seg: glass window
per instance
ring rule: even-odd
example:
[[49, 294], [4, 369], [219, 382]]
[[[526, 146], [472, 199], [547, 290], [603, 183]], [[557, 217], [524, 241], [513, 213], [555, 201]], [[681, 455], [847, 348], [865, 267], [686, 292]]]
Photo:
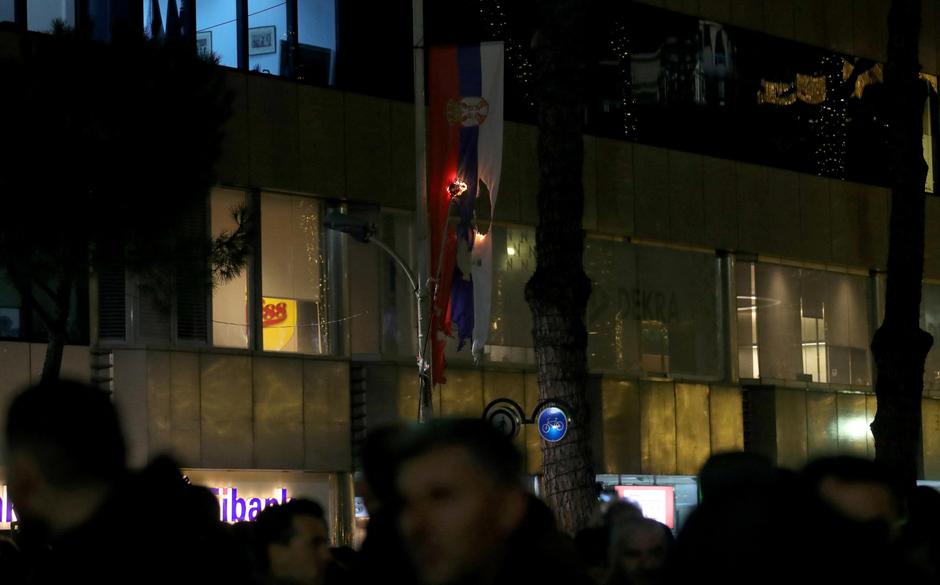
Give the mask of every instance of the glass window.
[[[190, 0], [143, 0], [143, 25], [145, 34], [149, 37], [164, 36], [180, 38], [184, 37], [184, 29], [186, 17], [185, 12], [187, 5], [191, 4]], [[110, 6], [106, 9], [112, 19], [120, 14]], [[234, 11], [234, 2], [232, 6]]]
[[[528, 364], [535, 362], [531, 312], [524, 296], [525, 285], [535, 271], [535, 232], [534, 228], [495, 226], [493, 230], [493, 284], [489, 334], [484, 349], [484, 360], [490, 362]], [[470, 340], [458, 353], [455, 329], [453, 339], [449, 339], [446, 348], [447, 362], [464, 363], [471, 361]], [[458, 252], [458, 266], [465, 274], [470, 272], [469, 255]]]
[[[924, 158], [927, 164], [927, 176], [925, 182], [925, 191], [929, 193], [934, 193], [934, 145], [935, 135], [934, 128], [936, 125], [936, 114], [932, 111], [936, 108], [937, 100], [927, 99], [924, 104], [923, 127], [923, 150]], [[930, 88], [936, 93], [938, 81], [936, 76], [922, 73], [921, 75]]]
[[[892, 106], [886, 102], [882, 63], [748, 30], [649, 5], [664, 2], [613, 2], [592, 25], [593, 42], [587, 50], [594, 75], [585, 118], [587, 133], [871, 184], [890, 185], [891, 176], [885, 164], [887, 128], [883, 112]], [[507, 6], [524, 3], [482, 2], [477, 15], [453, 9], [448, 2], [425, 3], [424, 20], [428, 44], [458, 44], [481, 36], [506, 41], [506, 118], [535, 124], [537, 110], [532, 99], [532, 64], [535, 59], [528, 42], [537, 26], [528, 9]], [[366, 36], [345, 21], [340, 3], [341, 33], [338, 78], [341, 85], [353, 82], [346, 67]], [[935, 115], [937, 108], [936, 78], [932, 78], [928, 101]], [[934, 144], [924, 149], [931, 168], [938, 146]], [[361, 57], [357, 69], [367, 65]], [[392, 84], [377, 85], [388, 91]], [[936, 140], [936, 126], [930, 138]], [[362, 51], [370, 59], [373, 52]]]
[[535, 363], [533, 344], [531, 311], [524, 297], [525, 285], [534, 273], [536, 265], [535, 252], [535, 230], [531, 228], [510, 228], [496, 227], [493, 231], [493, 295], [488, 343], [484, 352], [490, 362]]
[[87, 13], [91, 28], [92, 38], [97, 41], [106, 42], [111, 39], [112, 28], [120, 22], [127, 22], [128, 17], [128, 13], [131, 7], [125, 4], [118, 6], [111, 0], [87, 0]]
[[335, 65], [336, 37], [336, 9], [335, 0], [298, 0], [298, 44], [293, 61], [293, 73], [282, 71], [282, 75], [290, 75], [298, 79], [303, 79], [319, 85], [331, 85], [333, 81], [333, 72]]
[[[484, 361], [492, 362], [525, 364], [534, 363], [531, 314], [524, 297], [524, 288], [535, 269], [534, 229], [496, 226], [493, 230], [493, 285], [489, 335], [484, 351]], [[379, 251], [380, 267], [381, 353], [400, 357], [416, 355], [415, 304], [410, 285], [391, 259]], [[407, 261], [412, 257], [413, 239], [413, 215], [383, 211], [380, 223], [380, 237]], [[471, 359], [469, 344], [458, 352], [456, 337], [449, 339], [444, 352], [449, 363], [468, 363]], [[464, 257], [459, 257], [458, 264], [468, 271]]]
[[931, 334], [935, 340], [927, 356], [925, 367], [925, 391], [935, 396], [940, 394], [940, 285], [932, 284], [924, 284], [921, 308], [921, 328]]
[[[637, 374], [642, 372], [639, 343], [641, 323], [632, 298], [639, 290], [637, 279], [636, 247], [622, 242], [589, 238], [585, 241], [584, 268], [592, 283], [592, 291], [588, 303], [586, 323], [588, 331], [588, 358], [591, 369], [610, 369]], [[638, 299], [642, 302], [642, 295], [637, 295]]]
[[20, 294], [7, 277], [5, 272], [0, 272], [0, 339], [19, 339], [25, 332], [23, 321], [22, 308], [23, 304]]
[[263, 350], [320, 354], [329, 353], [329, 327], [326, 279], [326, 256], [323, 242], [321, 205], [317, 200], [302, 197], [264, 193], [261, 201], [262, 296]]
[[[237, 17], [235, 0], [196, 0], [196, 35], [197, 51], [204, 55], [214, 55], [218, 60], [219, 64], [234, 68], [238, 66]], [[148, 10], [145, 8], [145, 19]]]
[[14, 0], [0, 0], [0, 22], [14, 22]]
[[[47, 341], [48, 334], [36, 305], [42, 305], [47, 314], [56, 310], [50, 305], [45, 293], [34, 283], [30, 283], [30, 289], [23, 296], [12, 283], [5, 270], [0, 269], [0, 339], [14, 339], [41, 342]], [[69, 303], [69, 314], [66, 327], [67, 343], [76, 344], [87, 344], [89, 335], [88, 312], [88, 282], [80, 280], [74, 284]]]
[[866, 386], [871, 386], [871, 367], [868, 347], [871, 334], [868, 319], [868, 282], [865, 277], [763, 263], [739, 262], [736, 267], [737, 332], [739, 377]]
[[589, 363], [593, 369], [609, 369], [637, 374], [720, 378], [723, 360], [719, 314], [718, 260], [714, 255], [647, 246], [637, 246], [617, 241], [588, 238], [586, 247], [585, 269], [592, 281], [593, 288], [588, 308]]
[[[376, 248], [380, 267], [379, 282], [381, 314], [380, 330], [381, 334], [381, 352], [388, 355], [401, 356], [417, 356], [417, 340], [415, 299], [410, 283], [394, 260], [382, 251]], [[414, 264], [412, 259], [414, 216], [410, 214], [384, 212], [380, 222], [380, 238], [391, 247], [413, 268]]]
[[641, 360], [644, 372], [717, 378], [721, 376], [722, 354], [719, 314], [718, 261], [715, 255], [642, 246], [637, 248], [638, 288], [632, 293], [635, 318], [639, 316]]
[[55, 22], [60, 21], [71, 28], [75, 26], [75, 0], [30, 0], [27, 7], [27, 30], [42, 32], [51, 32]]
[[[217, 285], [213, 291], [212, 318], [212, 337], [214, 345], [224, 347], [247, 348], [249, 343], [247, 271], [247, 266], [238, 277], [226, 283]], [[211, 230], [214, 238], [224, 232], [230, 232], [238, 227], [233, 215], [233, 209], [246, 204], [245, 192], [221, 189], [215, 189], [211, 196]]]
[[736, 311], [737, 343], [739, 378], [747, 378], [756, 379], [760, 378], [760, 373], [758, 353], [758, 344], [757, 315], [758, 301], [756, 283], [756, 264], [752, 262], [738, 263], [735, 273]]
[[281, 74], [281, 64], [285, 56], [285, 48], [287, 37], [286, 3], [282, 0], [248, 0], [249, 25], [248, 40], [249, 70], [276, 75]]

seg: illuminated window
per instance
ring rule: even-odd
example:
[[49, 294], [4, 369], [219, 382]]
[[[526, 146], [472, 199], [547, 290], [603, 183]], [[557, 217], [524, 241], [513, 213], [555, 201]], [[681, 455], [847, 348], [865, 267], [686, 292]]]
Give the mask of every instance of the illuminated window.
[[[228, 282], [217, 285], [213, 291], [212, 322], [213, 344], [222, 347], [247, 348], [249, 343], [247, 270], [246, 266], [239, 276]], [[246, 204], [245, 192], [240, 191], [220, 189], [214, 189], [211, 198], [211, 227], [213, 238], [224, 232], [231, 233], [237, 226], [233, 214], [233, 210]]]
[[757, 307], [759, 299], [757, 295], [756, 280], [756, 265], [752, 263], [740, 263], [735, 273], [736, 285], [736, 316], [739, 378], [760, 379], [758, 352]]
[[764, 263], [737, 262], [736, 275], [738, 377], [811, 382], [858, 386], [871, 386], [871, 368], [868, 347], [871, 332], [868, 317], [868, 283], [866, 277]]
[[[262, 325], [262, 346], [264, 351], [322, 354], [331, 351], [328, 299], [322, 224], [322, 207], [319, 201], [310, 198], [267, 193], [261, 195], [261, 271], [262, 297], [257, 307]], [[251, 320], [249, 288], [251, 269], [246, 266], [239, 276], [226, 283], [217, 285], [213, 292], [212, 325], [214, 346], [249, 349]], [[232, 210], [247, 203], [245, 193], [237, 190], [215, 189], [212, 194], [211, 219], [213, 237], [236, 228]]]
[[316, 200], [303, 197], [263, 193], [261, 202], [262, 302], [263, 350], [268, 351], [294, 352], [320, 354], [330, 352], [324, 253], [321, 204]]

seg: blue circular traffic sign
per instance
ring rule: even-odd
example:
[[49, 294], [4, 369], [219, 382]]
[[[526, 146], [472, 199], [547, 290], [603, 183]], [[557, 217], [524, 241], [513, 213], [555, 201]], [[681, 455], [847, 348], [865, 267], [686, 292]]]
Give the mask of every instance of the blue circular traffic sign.
[[566, 434], [568, 425], [568, 419], [566, 413], [559, 408], [552, 406], [542, 410], [538, 418], [537, 423], [540, 436], [545, 440], [549, 442], [556, 442], [561, 440]]

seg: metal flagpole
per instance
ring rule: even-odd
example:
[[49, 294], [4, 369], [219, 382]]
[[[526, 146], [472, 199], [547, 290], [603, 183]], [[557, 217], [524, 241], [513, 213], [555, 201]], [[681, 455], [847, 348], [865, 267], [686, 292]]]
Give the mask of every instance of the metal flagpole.
[[413, 8], [413, 45], [416, 181], [415, 237], [416, 245], [416, 269], [418, 285], [417, 316], [417, 352], [419, 405], [418, 410], [418, 422], [422, 423], [433, 418], [431, 362], [427, 357], [427, 348], [430, 344], [426, 338], [428, 334], [429, 306], [429, 248], [427, 218], [427, 176], [425, 90], [423, 14], [423, 0], [412, 0]]

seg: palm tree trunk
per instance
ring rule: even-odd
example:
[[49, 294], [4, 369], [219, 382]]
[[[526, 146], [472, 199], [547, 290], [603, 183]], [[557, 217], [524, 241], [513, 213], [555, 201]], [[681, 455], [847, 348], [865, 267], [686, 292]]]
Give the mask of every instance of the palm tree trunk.
[[544, 24], [536, 34], [536, 77], [539, 112], [538, 154], [540, 171], [538, 194], [539, 223], [536, 232], [537, 269], [524, 290], [533, 316], [533, 333], [538, 371], [539, 399], [562, 399], [572, 407], [572, 423], [565, 438], [557, 443], [543, 442], [543, 486], [546, 499], [557, 515], [561, 530], [571, 533], [585, 526], [596, 509], [595, 477], [591, 459], [586, 394], [587, 372], [586, 359], [587, 337], [584, 318], [591, 287], [583, 268], [584, 233], [582, 227], [584, 196], [582, 179], [583, 161], [583, 120], [584, 24], [588, 11], [584, 1], [572, 0], [544, 1], [540, 7]]
[[922, 420], [921, 406], [925, 360], [933, 341], [931, 336], [919, 327], [925, 239], [925, 182], [927, 169], [922, 150], [922, 115], [926, 93], [924, 82], [918, 78], [918, 39], [920, 27], [920, 0], [893, 0], [889, 16], [888, 62], [885, 71], [885, 86], [889, 95], [888, 106], [891, 175], [893, 180], [891, 198], [890, 233], [885, 311], [884, 321], [873, 337], [871, 348], [877, 368], [876, 386], [877, 412], [871, 427], [875, 442], [876, 460], [888, 466], [905, 485], [913, 488], [923, 469]]

